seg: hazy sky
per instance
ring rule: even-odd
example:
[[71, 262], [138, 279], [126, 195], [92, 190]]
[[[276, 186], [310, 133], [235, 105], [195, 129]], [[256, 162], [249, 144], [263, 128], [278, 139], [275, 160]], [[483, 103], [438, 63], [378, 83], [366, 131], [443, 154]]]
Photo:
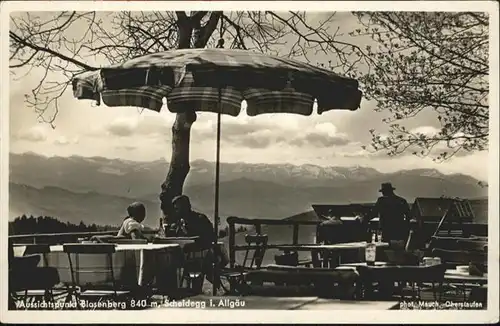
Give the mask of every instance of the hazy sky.
[[[227, 162], [244, 161], [242, 162], [309, 164], [340, 166], [359, 165], [370, 166], [382, 171], [391, 171], [410, 168], [436, 168], [445, 173], [460, 172], [486, 180], [488, 176], [487, 166], [488, 152], [483, 152], [455, 158], [445, 163], [437, 164], [428, 159], [417, 158], [408, 153], [393, 159], [379, 154], [373, 155], [362, 150], [361, 146], [369, 144], [370, 135], [368, 130], [372, 128], [383, 132], [386, 128], [382, 120], [385, 116], [374, 111], [375, 103], [363, 100], [358, 111], [334, 111], [308, 117], [296, 115], [267, 115], [248, 117], [244, 111], [236, 118], [224, 116], [222, 120], [222, 141], [221, 160]], [[36, 114], [24, 103], [24, 97], [37, 83], [43, 71], [35, 69], [26, 77], [17, 81], [11, 78], [10, 89], [10, 151], [17, 153], [30, 151], [49, 156], [68, 156], [72, 155], [89, 156], [100, 156], [145, 161], [163, 158], [169, 159], [171, 152], [171, 127], [175, 116], [164, 107], [160, 113], [134, 108], [113, 108], [103, 105], [96, 107], [89, 101], [79, 101], [74, 99], [69, 88], [60, 101], [61, 108], [53, 129], [48, 125], [38, 123]], [[192, 128], [191, 158], [213, 161], [215, 157], [215, 131], [216, 115], [209, 113], [201, 113]], [[438, 125], [433, 113], [429, 112], [421, 115], [408, 122], [408, 128], [432, 131]], [[357, 20], [348, 14], [339, 15], [336, 24], [346, 31], [356, 29]], [[329, 56], [311, 56], [312, 60], [327, 61]]]

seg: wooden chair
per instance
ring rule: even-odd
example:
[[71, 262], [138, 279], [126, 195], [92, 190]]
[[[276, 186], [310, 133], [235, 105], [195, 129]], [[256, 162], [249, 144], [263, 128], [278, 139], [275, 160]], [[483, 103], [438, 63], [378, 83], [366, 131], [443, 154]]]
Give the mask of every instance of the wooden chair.
[[[15, 257], [12, 242], [8, 246], [9, 254], [8, 260], [9, 264], [9, 309], [16, 309], [16, 303], [22, 298], [24, 307], [26, 307], [29, 297], [40, 298], [42, 295], [46, 302], [55, 302], [54, 297], [53, 289], [60, 281], [58, 272], [56, 268], [46, 266], [38, 267], [42, 257], [38, 254], [30, 254], [20, 257]], [[24, 293], [21, 295], [18, 293]]]
[[180, 288], [187, 290], [188, 294], [200, 294], [202, 291], [203, 284], [206, 274], [207, 265], [206, 264], [208, 261], [207, 257], [211, 249], [194, 242], [185, 243], [182, 249], [183, 254], [182, 261], [182, 270], [179, 283]]
[[[113, 256], [115, 252], [115, 244], [63, 244], [63, 250], [67, 255], [70, 267], [71, 279], [71, 283], [68, 290], [67, 302], [75, 298], [78, 309], [81, 308], [80, 301], [83, 298], [87, 299], [109, 297], [116, 301], [121, 296], [128, 295], [130, 291], [119, 290], [115, 276], [113, 262]], [[88, 255], [105, 257], [105, 266], [100, 266], [85, 268], [76, 263], [79, 255]], [[111, 283], [110, 286], [105, 281], [103, 285], [92, 284], [86, 284], [80, 281], [80, 275], [86, 274], [109, 274]]]
[[[247, 276], [249, 271], [259, 269], [261, 268], [262, 262], [267, 248], [268, 236], [260, 234], [248, 235], [245, 235], [246, 246], [245, 247], [245, 255], [242, 264], [236, 264], [229, 268], [222, 268], [220, 278], [227, 280], [229, 284], [229, 288], [226, 288], [221, 280], [220, 285], [226, 294], [230, 294], [234, 295], [237, 294], [241, 295], [249, 293], [250, 289], [247, 283]], [[251, 251], [253, 251], [253, 256], [249, 257]], [[247, 266], [248, 261], [250, 264]]]
[[244, 260], [242, 265], [245, 269], [247, 267], [246, 264], [248, 262], [249, 256], [250, 251], [253, 250], [253, 254], [248, 268], [252, 269], [256, 268], [260, 268], [266, 251], [266, 247], [268, 242], [268, 235], [254, 234], [256, 235], [245, 235], [245, 241], [247, 245]]

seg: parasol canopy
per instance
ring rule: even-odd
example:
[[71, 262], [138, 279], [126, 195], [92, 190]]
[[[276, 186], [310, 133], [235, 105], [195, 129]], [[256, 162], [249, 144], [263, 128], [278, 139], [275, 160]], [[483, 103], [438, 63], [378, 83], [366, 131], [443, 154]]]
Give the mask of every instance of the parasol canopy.
[[[151, 54], [131, 59], [120, 64], [81, 74], [73, 78], [73, 89], [75, 98], [95, 100], [98, 104], [102, 102], [108, 106], [131, 106], [160, 111], [165, 97], [169, 111], [176, 113], [189, 110], [213, 112], [236, 116], [240, 113], [243, 99], [247, 102], [247, 115], [252, 116], [268, 113], [291, 113], [311, 116], [315, 99], [318, 113], [336, 109], [355, 110], [359, 107], [362, 95], [356, 80], [338, 75], [328, 70], [295, 60], [277, 57], [244, 50], [212, 49], [181, 49]], [[221, 93], [219, 104], [219, 89]]]

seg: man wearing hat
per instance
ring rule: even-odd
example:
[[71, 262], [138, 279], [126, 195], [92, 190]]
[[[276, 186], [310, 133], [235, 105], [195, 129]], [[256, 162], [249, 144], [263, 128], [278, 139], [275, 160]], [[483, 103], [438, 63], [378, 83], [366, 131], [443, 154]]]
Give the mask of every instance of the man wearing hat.
[[409, 229], [410, 214], [409, 203], [403, 198], [394, 193], [395, 188], [391, 185], [393, 184], [386, 182], [388, 183], [382, 183], [380, 191], [383, 195], [378, 198], [371, 215], [372, 218], [378, 216], [381, 230], [382, 232], [382, 241], [390, 243], [393, 241], [406, 241], [408, 237]]

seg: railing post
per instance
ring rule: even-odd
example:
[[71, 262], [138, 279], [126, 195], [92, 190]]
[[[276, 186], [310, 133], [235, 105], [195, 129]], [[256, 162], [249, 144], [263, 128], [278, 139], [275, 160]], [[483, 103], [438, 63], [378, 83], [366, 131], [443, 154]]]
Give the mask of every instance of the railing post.
[[298, 223], [294, 223], [293, 226], [293, 245], [297, 245], [298, 244], [299, 232], [299, 225]]
[[230, 267], [234, 269], [235, 261], [235, 234], [236, 232], [235, 223], [234, 218], [230, 217], [227, 219], [229, 234], [229, 253]]

